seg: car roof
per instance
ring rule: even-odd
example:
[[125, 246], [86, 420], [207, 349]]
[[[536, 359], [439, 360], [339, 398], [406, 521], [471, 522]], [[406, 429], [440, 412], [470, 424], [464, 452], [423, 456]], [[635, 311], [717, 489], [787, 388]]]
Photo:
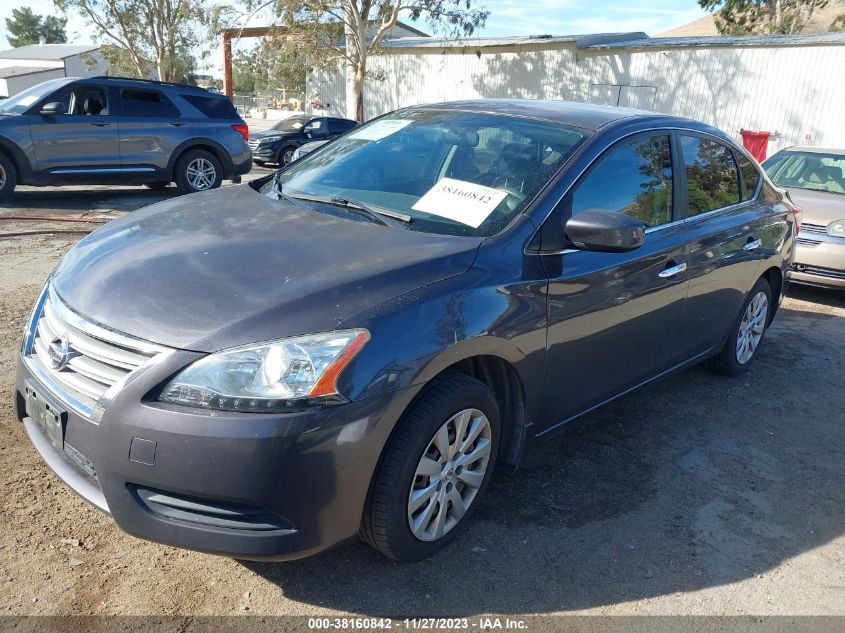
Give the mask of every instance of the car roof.
[[219, 93], [210, 92], [203, 88], [197, 86], [193, 86], [172, 82], [166, 82], [128, 77], [106, 76], [96, 76], [92, 77], [76, 77], [69, 80], [87, 83], [98, 84], [102, 83], [112, 85], [116, 84], [135, 87], [141, 89], [166, 89], [170, 88], [182, 91], [194, 92], [203, 96], [222, 98], [228, 98], [224, 95]]
[[777, 153], [808, 153], [831, 154], [845, 156], [845, 149], [841, 148], [818, 147], [814, 146], [792, 146], [782, 150]]
[[541, 119], [558, 123], [565, 123], [592, 130], [596, 130], [616, 121], [633, 118], [649, 118], [675, 122], [686, 127], [693, 127], [699, 124], [695, 121], [648, 111], [621, 107], [574, 102], [549, 100], [484, 99], [447, 102], [418, 106], [414, 106], [408, 109], [445, 109], [526, 117]]

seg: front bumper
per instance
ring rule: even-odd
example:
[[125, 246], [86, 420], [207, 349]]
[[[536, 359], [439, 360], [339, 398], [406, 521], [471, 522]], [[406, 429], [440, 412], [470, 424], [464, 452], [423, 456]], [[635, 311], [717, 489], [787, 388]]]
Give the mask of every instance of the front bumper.
[[[132, 535], [170, 545], [239, 558], [281, 560], [297, 558], [315, 553], [356, 535], [369, 484], [385, 442], [407, 401], [404, 393], [300, 413], [266, 415], [200, 411], [143, 400], [151, 388], [198, 356], [189, 352], [177, 352], [127, 385], [109, 404], [98, 424], [67, 408], [62, 450], [50, 441], [48, 434], [27, 414], [27, 388], [45, 393], [61, 407], [62, 403], [53, 386], [39, 380], [22, 355], [18, 357], [16, 410], [33, 444], [49, 467], [78, 494], [112, 516], [120, 528]], [[163, 506], [150, 499], [165, 499]], [[214, 520], [208, 525], [209, 509]]]
[[277, 159], [277, 152], [281, 145], [275, 144], [260, 144], [253, 148], [252, 149], [252, 158], [254, 161], [273, 162]]
[[794, 260], [789, 273], [790, 280], [794, 282], [833, 288], [845, 288], [845, 240], [814, 233], [802, 233], [798, 239]]

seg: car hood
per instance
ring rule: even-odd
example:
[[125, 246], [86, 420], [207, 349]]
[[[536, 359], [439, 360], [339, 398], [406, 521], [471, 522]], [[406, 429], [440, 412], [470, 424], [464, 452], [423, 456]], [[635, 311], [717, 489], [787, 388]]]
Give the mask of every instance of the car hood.
[[841, 194], [794, 188], [787, 188], [792, 201], [803, 210], [802, 222], [826, 226], [833, 221], [845, 218], [845, 194]]
[[85, 238], [65, 256], [52, 276], [52, 288], [72, 309], [90, 320], [133, 336], [172, 347], [208, 352], [239, 345], [305, 333], [332, 330], [367, 308], [414, 289], [467, 271], [474, 260], [481, 238], [442, 236], [385, 227], [338, 211], [338, 216], [270, 199], [245, 184], [186, 196], [159, 203], [115, 220]]
[[269, 129], [267, 130], [258, 131], [254, 132], [250, 131], [250, 138], [255, 139], [259, 139], [276, 136], [285, 137], [290, 137], [297, 136], [299, 132], [283, 131]]

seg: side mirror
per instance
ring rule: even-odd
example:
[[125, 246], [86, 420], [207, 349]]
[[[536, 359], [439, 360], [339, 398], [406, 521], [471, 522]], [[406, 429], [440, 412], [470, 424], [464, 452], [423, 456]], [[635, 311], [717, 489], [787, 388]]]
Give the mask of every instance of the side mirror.
[[65, 110], [63, 105], [59, 102], [51, 102], [46, 104], [41, 108], [40, 113], [43, 116], [49, 116], [60, 115], [65, 114]]
[[567, 239], [576, 248], [589, 251], [606, 252], [629, 252], [643, 245], [645, 233], [645, 224], [623, 213], [600, 210], [587, 210], [572, 217], [565, 223], [564, 230]]

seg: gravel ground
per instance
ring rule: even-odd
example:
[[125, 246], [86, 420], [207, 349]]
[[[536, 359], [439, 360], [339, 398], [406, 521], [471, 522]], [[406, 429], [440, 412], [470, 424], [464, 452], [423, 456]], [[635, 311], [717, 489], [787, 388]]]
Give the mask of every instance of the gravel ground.
[[[473, 615], [486, 613], [727, 614], [845, 615], [845, 294], [796, 288], [784, 304], [749, 374], [729, 380], [696, 367], [574, 423], [560, 436], [536, 449], [516, 476], [495, 478], [471, 524], [452, 546], [432, 560], [412, 565], [396, 565], [357, 542], [303, 561], [274, 564], [243, 562], [171, 548], [131, 538], [69, 491], [40, 461], [13, 413], [14, 360], [23, 323], [45, 277], [78, 236], [59, 235], [0, 240], [0, 608], [9, 614], [278, 614], [353, 613], [372, 615]], [[22, 189], [12, 204], [0, 208], [0, 214], [118, 214], [163, 198], [142, 188]], [[25, 223], [0, 222], [0, 232], [33, 228]]]

